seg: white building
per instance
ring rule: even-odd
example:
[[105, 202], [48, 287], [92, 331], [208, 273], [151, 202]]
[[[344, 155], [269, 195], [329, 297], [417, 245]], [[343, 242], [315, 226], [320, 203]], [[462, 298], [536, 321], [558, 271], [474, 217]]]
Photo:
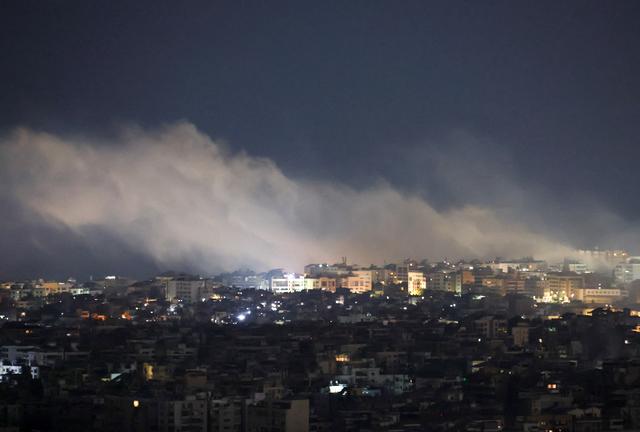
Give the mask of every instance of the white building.
[[[4, 365], [0, 365], [0, 380], [3, 381], [7, 379], [12, 375], [20, 375], [23, 370], [23, 366]], [[30, 372], [33, 379], [37, 379], [39, 376], [39, 368], [35, 366], [25, 366]]]
[[311, 277], [305, 276], [305, 290], [321, 289], [321, 278], [317, 277]]
[[341, 368], [340, 374], [334, 377], [334, 381], [346, 384], [349, 386], [361, 388], [370, 386], [379, 387], [383, 387], [394, 394], [398, 395], [410, 391], [413, 386], [411, 379], [407, 374], [383, 374], [380, 367], [353, 367], [347, 364]]
[[623, 263], [617, 264], [614, 270], [614, 276], [617, 281], [623, 283], [629, 283], [635, 280], [640, 279], [640, 257], [630, 257]]
[[582, 262], [576, 261], [565, 261], [563, 268], [563, 271], [578, 273], [579, 274], [586, 273], [590, 272], [588, 265]]
[[34, 346], [6, 345], [0, 347], [0, 360], [7, 362], [14, 365], [17, 364], [26, 364], [30, 365], [35, 362], [35, 354], [38, 350], [38, 347]]
[[422, 272], [414, 271], [408, 271], [408, 294], [414, 296], [418, 296], [422, 295], [427, 286], [427, 281], [426, 277]]
[[293, 273], [288, 273], [281, 277], [272, 277], [271, 279], [270, 288], [272, 292], [278, 294], [296, 292], [303, 291], [307, 289], [305, 282], [305, 276]]

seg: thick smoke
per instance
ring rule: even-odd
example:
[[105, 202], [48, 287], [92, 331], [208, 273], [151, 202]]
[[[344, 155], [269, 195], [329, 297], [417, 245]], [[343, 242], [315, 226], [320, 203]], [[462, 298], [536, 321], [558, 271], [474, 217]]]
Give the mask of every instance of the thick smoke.
[[259, 270], [277, 267], [299, 270], [305, 263], [331, 261], [341, 256], [362, 264], [395, 261], [409, 256], [429, 259], [531, 255], [558, 258], [568, 254], [569, 248], [517, 221], [512, 214], [477, 204], [438, 210], [417, 194], [404, 193], [379, 180], [362, 190], [326, 181], [296, 180], [286, 175], [271, 160], [229, 151], [186, 122], [156, 131], [128, 130], [109, 143], [76, 138], [64, 138], [23, 129], [12, 132], [0, 146], [0, 165], [1, 195], [23, 209], [22, 218], [29, 218], [31, 223], [48, 224], [84, 240], [95, 254], [110, 248], [109, 242], [117, 243], [125, 250], [150, 258], [160, 269], [188, 263], [195, 269], [205, 273], [248, 266]]

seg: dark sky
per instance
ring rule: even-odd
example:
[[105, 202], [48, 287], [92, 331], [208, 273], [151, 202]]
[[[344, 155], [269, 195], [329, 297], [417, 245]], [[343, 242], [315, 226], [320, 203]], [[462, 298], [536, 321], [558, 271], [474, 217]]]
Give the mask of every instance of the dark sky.
[[429, 174], [433, 167], [429, 154], [448, 150], [458, 133], [472, 137], [484, 159], [497, 160], [492, 169], [505, 170], [514, 181], [560, 202], [568, 197], [588, 195], [628, 221], [636, 221], [640, 203], [635, 197], [640, 180], [638, 134], [640, 127], [640, 3], [636, 1], [349, 1], [241, 1], [215, 2], [103, 1], [1, 1], [0, 6], [0, 83], [0, 128], [7, 132], [18, 126], [62, 134], [85, 134], [108, 137], [122, 124], [138, 124], [148, 128], [185, 119], [215, 139], [224, 139], [232, 149], [273, 159], [286, 174], [295, 178], [328, 179], [359, 187], [381, 178], [402, 189], [416, 191], [443, 209], [456, 203]]

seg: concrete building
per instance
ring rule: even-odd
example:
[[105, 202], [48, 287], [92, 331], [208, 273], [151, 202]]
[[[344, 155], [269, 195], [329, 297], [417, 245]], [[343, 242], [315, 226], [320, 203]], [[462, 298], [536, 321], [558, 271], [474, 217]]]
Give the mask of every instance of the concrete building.
[[492, 338], [500, 336], [507, 334], [507, 323], [505, 319], [492, 316], [485, 316], [481, 318], [474, 321], [474, 327], [476, 331], [483, 336], [487, 338]]
[[622, 291], [619, 289], [586, 288], [572, 289], [571, 300], [578, 300], [590, 304], [599, 304], [601, 305], [614, 303], [622, 298]]
[[272, 277], [270, 283], [270, 288], [272, 292], [278, 294], [295, 292], [304, 291], [308, 289], [305, 283], [305, 276], [293, 273], [288, 273], [283, 275], [283, 277]]
[[325, 276], [344, 276], [349, 274], [351, 269], [345, 262], [341, 264], [336, 264], [332, 265], [326, 264], [309, 264], [304, 267], [304, 271], [305, 275], [314, 277]]
[[426, 284], [428, 290], [441, 291], [453, 292], [457, 294], [460, 294], [462, 290], [462, 274], [459, 272], [437, 272], [433, 273], [426, 274]]
[[592, 269], [603, 271], [606, 270], [610, 270], [618, 264], [623, 263], [629, 258], [628, 252], [621, 250], [603, 250], [595, 249], [593, 250], [578, 250], [576, 255], [580, 261], [588, 263]]
[[301, 400], [293, 400], [263, 401], [248, 406], [247, 411], [246, 432], [309, 432], [309, 401], [305, 399]]
[[192, 304], [199, 301], [203, 298], [208, 298], [207, 294], [205, 290], [205, 281], [197, 279], [174, 279], [166, 282], [166, 298], [170, 301], [180, 301], [186, 304]]
[[372, 278], [373, 270], [354, 270], [347, 276], [342, 278], [342, 288], [348, 289], [352, 292], [357, 293], [362, 293], [366, 292], [371, 291], [372, 287]]
[[45, 295], [53, 295], [68, 292], [72, 286], [72, 285], [66, 282], [48, 281], [50, 282], [43, 282], [41, 285], [44, 291]]
[[240, 398], [224, 398], [222, 399], [213, 399], [209, 401], [209, 432], [241, 432], [243, 429], [243, 412], [244, 400]]
[[614, 277], [617, 282], [624, 283], [629, 283], [635, 280], [640, 279], [640, 257], [629, 257], [624, 263], [620, 263], [615, 266], [614, 273]]
[[526, 294], [525, 278], [521, 276], [520, 272], [510, 272], [503, 282], [504, 292], [506, 294]]
[[337, 282], [336, 278], [328, 277], [320, 277], [318, 278], [319, 284], [319, 288], [325, 291], [336, 292]]
[[580, 261], [574, 260], [565, 259], [563, 266], [563, 271], [568, 272], [572, 272], [580, 274], [584, 273], [588, 273], [590, 270], [587, 264]]
[[495, 272], [501, 272], [506, 273], [511, 270], [524, 271], [543, 271], [547, 269], [547, 265], [546, 261], [540, 260], [535, 260], [531, 258], [523, 258], [523, 259], [503, 261], [503, 260], [486, 263], [485, 265], [491, 268]]
[[405, 260], [404, 262], [396, 265], [396, 271], [395, 278], [397, 282], [408, 282], [408, 272], [417, 270], [417, 263], [412, 260]]
[[513, 342], [515, 346], [522, 347], [528, 345], [529, 341], [529, 325], [525, 323], [520, 323], [513, 327], [512, 332]]
[[158, 404], [158, 420], [159, 430], [163, 432], [181, 432], [185, 431], [194, 432], [207, 432], [208, 428], [208, 410], [206, 398], [197, 398], [194, 396], [188, 396], [183, 400], [160, 401]]
[[408, 274], [408, 291], [409, 295], [416, 296], [421, 296], [427, 287], [427, 279], [422, 272], [414, 271], [409, 271]]
[[584, 276], [575, 273], [567, 272], [558, 272], [556, 273], [548, 273], [544, 280], [544, 293], [543, 297], [544, 301], [561, 302], [567, 301], [571, 298], [572, 290], [584, 288]]
[[263, 276], [249, 273], [244, 274], [239, 272], [238, 273], [225, 275], [222, 280], [223, 285], [226, 286], [243, 289], [260, 289], [264, 280]]

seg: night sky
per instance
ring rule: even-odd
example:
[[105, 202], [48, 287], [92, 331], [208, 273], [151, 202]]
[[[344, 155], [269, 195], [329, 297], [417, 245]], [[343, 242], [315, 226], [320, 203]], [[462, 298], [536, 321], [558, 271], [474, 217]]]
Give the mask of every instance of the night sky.
[[[640, 128], [640, 3], [636, 1], [441, 1], [369, 1], [87, 2], [1, 1], [0, 6], [0, 131], [0, 205], [5, 208], [0, 228], [0, 278], [80, 275], [109, 272], [141, 275], [175, 266], [206, 273], [248, 265], [260, 269], [301, 265], [264, 259], [271, 248], [279, 248], [274, 258], [286, 261], [290, 256], [320, 260], [352, 254], [355, 261], [427, 257], [547, 253], [549, 248], [624, 247], [640, 254], [638, 139]], [[198, 235], [175, 227], [183, 219], [165, 215], [172, 202], [194, 213], [187, 223]], [[227, 170], [230, 198], [210, 191], [208, 186]], [[174, 160], [181, 179], [157, 188], [156, 167], [170, 177]], [[175, 143], [203, 139], [223, 156], [209, 156], [208, 150]], [[462, 230], [473, 227], [465, 236], [449, 239], [441, 230]], [[486, 231], [513, 235], [492, 244], [491, 236], [479, 237]], [[171, 231], [155, 246], [138, 245]], [[201, 244], [186, 241], [203, 233], [209, 238]], [[109, 208], [96, 215], [93, 209], [109, 200]], [[369, 204], [388, 192], [399, 196]], [[375, 237], [388, 226], [395, 236]], [[468, 208], [489, 212], [480, 218]], [[127, 210], [103, 216], [121, 205]], [[110, 179], [103, 186], [96, 173]], [[531, 243], [513, 244], [531, 236]]]

